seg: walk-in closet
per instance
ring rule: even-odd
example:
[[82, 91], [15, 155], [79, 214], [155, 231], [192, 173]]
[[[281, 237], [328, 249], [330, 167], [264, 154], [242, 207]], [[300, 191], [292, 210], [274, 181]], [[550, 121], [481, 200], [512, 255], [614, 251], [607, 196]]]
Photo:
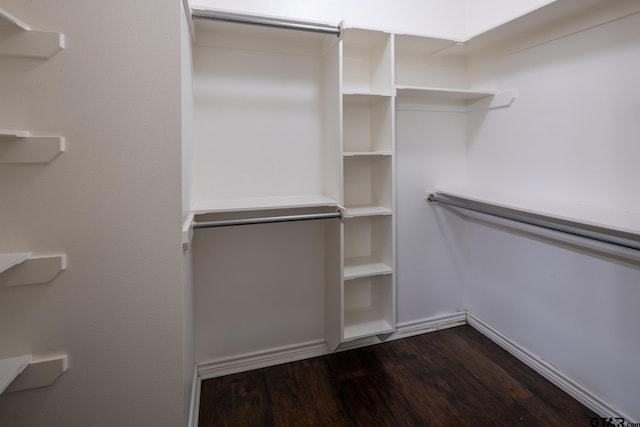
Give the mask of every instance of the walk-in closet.
[[[640, 103], [640, 3], [636, 0], [410, 0], [364, 4], [360, 2], [193, 0], [89, 2], [0, 0], [0, 426], [156, 425], [197, 427], [203, 381], [295, 362], [296, 369], [324, 365], [313, 358], [349, 359], [348, 353], [372, 356], [374, 347], [412, 337], [428, 347], [437, 332], [465, 325], [447, 335], [452, 342], [492, 342], [527, 366], [600, 419], [631, 425], [640, 422], [639, 312], [640, 292]], [[418, 355], [404, 372], [426, 372], [415, 361], [442, 360]]]

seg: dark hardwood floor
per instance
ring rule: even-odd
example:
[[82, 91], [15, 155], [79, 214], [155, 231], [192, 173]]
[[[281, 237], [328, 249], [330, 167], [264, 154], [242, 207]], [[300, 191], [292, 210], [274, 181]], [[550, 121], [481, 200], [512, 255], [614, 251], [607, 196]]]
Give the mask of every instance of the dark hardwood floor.
[[203, 381], [201, 391], [199, 426], [480, 426], [590, 426], [590, 419], [597, 416], [468, 325], [330, 355]]

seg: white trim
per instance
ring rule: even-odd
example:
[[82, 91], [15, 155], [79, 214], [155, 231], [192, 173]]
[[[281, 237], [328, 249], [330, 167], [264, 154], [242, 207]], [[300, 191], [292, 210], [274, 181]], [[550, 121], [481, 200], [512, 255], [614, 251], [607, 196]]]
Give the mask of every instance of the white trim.
[[198, 373], [197, 367], [194, 367], [192, 387], [190, 403], [189, 410], [188, 427], [198, 427], [199, 421], [199, 407], [200, 403], [201, 383], [201, 379]]
[[575, 399], [602, 417], [608, 418], [623, 417], [626, 423], [636, 424], [637, 422], [630, 417], [622, 413], [610, 404], [586, 388], [570, 378], [554, 366], [537, 355], [501, 333], [469, 312], [467, 312], [467, 323], [518, 359]]
[[425, 319], [397, 324], [396, 332], [389, 337], [388, 341], [405, 338], [426, 333], [434, 332], [439, 330], [446, 329], [463, 325], [467, 323], [467, 315], [466, 311], [462, 311], [453, 313], [440, 315]]
[[[254, 352], [197, 363], [196, 367], [198, 378], [205, 379], [262, 368], [324, 355], [332, 353], [324, 340], [317, 340], [261, 351]], [[388, 341], [462, 325], [466, 323], [466, 311], [441, 315], [426, 319], [398, 324], [396, 330], [384, 341]], [[341, 345], [338, 351], [343, 351], [381, 343], [376, 337], [369, 337], [361, 340], [350, 341]]]
[[271, 366], [328, 354], [331, 353], [324, 340], [317, 340], [304, 343], [280, 347], [268, 350], [249, 353], [197, 363], [196, 367], [198, 374], [201, 379], [206, 379]]

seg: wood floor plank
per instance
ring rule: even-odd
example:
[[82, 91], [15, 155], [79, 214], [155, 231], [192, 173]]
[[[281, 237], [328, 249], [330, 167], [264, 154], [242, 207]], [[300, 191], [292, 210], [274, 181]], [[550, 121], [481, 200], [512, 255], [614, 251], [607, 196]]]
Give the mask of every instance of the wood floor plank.
[[203, 381], [201, 389], [200, 426], [398, 426], [503, 426], [522, 425], [541, 426], [590, 425], [590, 420], [596, 415], [468, 325], [432, 333], [253, 371]]
[[538, 418], [544, 419], [548, 425], [562, 425], [562, 419], [550, 421], [560, 414], [565, 414], [570, 419], [590, 419], [596, 415], [543, 377], [498, 346], [493, 344], [489, 339], [471, 327], [455, 330], [459, 336], [464, 337], [468, 345], [478, 348], [497, 365], [507, 372], [517, 381], [529, 390], [532, 396], [523, 403], [531, 412], [537, 414]]
[[231, 393], [232, 397], [232, 402], [233, 426], [262, 426], [273, 425], [273, 417], [270, 402], [269, 402], [264, 369], [247, 372], [233, 381]]

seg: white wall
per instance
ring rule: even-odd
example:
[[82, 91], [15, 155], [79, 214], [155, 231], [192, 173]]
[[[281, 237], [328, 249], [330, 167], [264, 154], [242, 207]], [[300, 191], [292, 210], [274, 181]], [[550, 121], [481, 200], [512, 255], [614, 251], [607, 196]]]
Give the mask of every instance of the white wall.
[[51, 387], [0, 395], [0, 426], [178, 426], [183, 422], [182, 337], [182, 257], [180, 233], [180, 3], [175, 1], [102, 2], [2, 0], [0, 7], [14, 13], [37, 29], [61, 31], [66, 35], [67, 48], [49, 61], [0, 58], [0, 127], [26, 128], [36, 133], [65, 135], [69, 150], [47, 165], [0, 165], [0, 252], [28, 250], [38, 253], [65, 251], [68, 255], [69, 268], [48, 284], [0, 290], [0, 358], [30, 352], [36, 356], [69, 353], [69, 370]]
[[459, 261], [462, 249], [458, 243], [457, 231], [462, 229], [464, 222], [455, 216], [437, 217], [425, 199], [425, 191], [436, 189], [441, 181], [464, 180], [466, 173], [464, 160], [466, 147], [466, 114], [408, 110], [400, 108], [396, 115], [396, 203], [397, 281], [398, 323], [410, 322], [465, 310], [463, 274], [466, 267]]
[[[478, 84], [517, 89], [518, 98], [511, 108], [484, 117], [476, 116], [469, 120], [469, 183], [505, 193], [552, 199], [576, 207], [594, 205], [640, 215], [640, 201], [638, 194], [640, 146], [638, 142], [640, 133], [640, 88], [637, 83], [640, 67], [639, 14], [499, 59], [490, 65], [479, 65], [472, 68]], [[586, 251], [581, 251], [475, 223], [467, 223], [464, 237], [458, 243], [466, 249], [463, 258], [467, 274], [469, 311], [538, 355], [630, 416], [640, 420], [640, 372], [638, 368], [640, 313], [636, 307], [640, 297], [640, 268], [637, 262], [624, 263]]]
[[464, 36], [464, 0], [397, 0], [392, 2], [381, 0], [336, 0], [314, 1], [282, 0], [271, 1], [251, 0], [191, 0], [192, 7], [202, 7], [239, 12], [329, 23], [335, 25], [344, 20], [347, 25], [378, 29], [393, 30], [397, 32], [435, 36], [457, 39]]
[[464, 0], [464, 29], [465, 39], [471, 38], [483, 32], [521, 16], [547, 4], [553, 3], [555, 0]]
[[201, 362], [324, 339], [325, 225], [321, 220], [289, 223], [252, 225], [198, 230], [193, 241], [195, 284], [196, 360]]

